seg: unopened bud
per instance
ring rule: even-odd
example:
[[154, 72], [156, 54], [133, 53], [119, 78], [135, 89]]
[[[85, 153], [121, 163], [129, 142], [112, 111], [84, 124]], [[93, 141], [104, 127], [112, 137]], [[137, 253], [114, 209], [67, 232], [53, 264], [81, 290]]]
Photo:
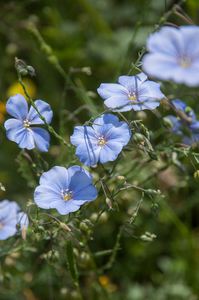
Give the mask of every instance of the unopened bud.
[[89, 67], [83, 67], [82, 70], [82, 72], [88, 74], [86, 75], [91, 75], [92, 73], [91, 68]]
[[32, 66], [28, 65], [27, 67], [26, 65], [26, 69], [31, 76], [36, 76], [35, 70]]
[[171, 132], [174, 126], [173, 122], [168, 118], [166, 117], [162, 119], [162, 126], [167, 130], [170, 132]]
[[125, 179], [125, 177], [121, 175], [120, 175], [116, 178], [121, 181]]
[[58, 251], [50, 250], [47, 254], [46, 259], [49, 264], [51, 264], [55, 263], [59, 261], [59, 253]]
[[139, 133], [135, 133], [134, 135], [133, 133], [133, 141], [138, 145], [144, 145], [144, 143], [146, 139], [147, 138], [143, 135]]
[[23, 225], [21, 230], [22, 236], [23, 239], [26, 240], [27, 230], [28, 229], [26, 225]]
[[19, 70], [19, 73], [24, 76], [28, 74], [28, 71], [24, 68], [23, 68]]
[[143, 235], [140, 237], [143, 242], [149, 242], [153, 241], [153, 238], [150, 237], [146, 235]]
[[193, 177], [194, 175], [194, 180], [197, 182], [199, 182], [199, 170], [195, 171]]
[[152, 204], [151, 209], [152, 212], [157, 219], [159, 215], [159, 207], [157, 203], [153, 203], [155, 204]]
[[151, 159], [155, 160], [159, 160], [159, 158], [158, 154], [154, 151], [149, 151], [148, 154]]
[[112, 201], [108, 198], [106, 198], [106, 203], [109, 207], [109, 209], [112, 209]]
[[65, 223], [61, 222], [60, 223], [61, 228], [62, 228], [68, 232], [72, 231], [71, 230]]

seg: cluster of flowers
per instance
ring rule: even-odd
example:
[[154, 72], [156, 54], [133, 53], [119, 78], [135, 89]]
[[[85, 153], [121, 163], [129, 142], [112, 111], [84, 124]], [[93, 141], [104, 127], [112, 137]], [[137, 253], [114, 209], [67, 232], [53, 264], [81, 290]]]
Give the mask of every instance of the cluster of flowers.
[[[161, 100], [164, 96], [160, 89], [160, 84], [153, 81], [147, 80], [147, 74], [162, 80], [172, 80], [177, 83], [183, 83], [189, 86], [194, 86], [199, 85], [199, 77], [197, 76], [199, 69], [199, 41], [194, 37], [199, 35], [199, 28], [195, 26], [183, 26], [178, 29], [166, 26], [153, 34], [148, 38], [147, 47], [150, 52], [143, 57], [142, 64], [144, 72], [134, 76], [120, 76], [117, 83], [102, 83], [98, 89], [99, 95], [103, 98], [106, 106], [114, 111], [124, 112], [132, 110], [136, 111], [149, 109], [152, 110], [159, 106]], [[35, 189], [34, 196], [34, 200], [39, 207], [47, 209], [56, 208], [60, 214], [64, 215], [79, 209], [79, 207], [87, 201], [91, 201], [95, 199], [97, 195], [97, 188], [92, 184], [93, 180], [91, 173], [78, 166], [73, 166], [67, 170], [67, 168], [56, 166], [49, 171], [42, 174], [40, 178], [39, 186]], [[131, 137], [131, 131], [127, 123], [121, 121], [114, 115], [109, 113], [102, 115], [94, 120], [92, 126], [76, 126], [73, 134], [70, 138], [71, 142], [76, 148], [76, 154], [80, 161], [87, 166], [95, 166], [98, 162], [103, 163], [116, 160], [123, 147], [127, 145]], [[9, 139], [17, 143], [20, 148], [32, 149], [36, 146], [39, 150], [44, 152], [48, 151], [50, 138], [49, 134], [45, 129], [33, 126], [40, 124], [44, 124], [34, 107], [31, 106], [29, 112], [26, 99], [21, 94], [16, 94], [7, 101], [6, 108], [7, 112], [15, 118], [5, 121], [6, 134]], [[196, 133], [199, 127], [199, 123], [196, 119], [194, 112], [182, 101], [178, 99], [173, 101], [173, 105], [176, 107], [177, 111], [182, 110], [189, 119], [189, 123], [187, 119], [171, 116], [167, 116], [173, 123], [172, 133], [183, 135], [183, 126], [189, 127], [189, 135], [183, 138], [183, 142], [189, 144], [199, 140], [199, 134]], [[34, 103], [38, 111], [45, 119], [47, 123], [51, 123], [53, 113], [48, 103], [37, 99]], [[3, 218], [0, 211], [0, 220], [3, 227]]]

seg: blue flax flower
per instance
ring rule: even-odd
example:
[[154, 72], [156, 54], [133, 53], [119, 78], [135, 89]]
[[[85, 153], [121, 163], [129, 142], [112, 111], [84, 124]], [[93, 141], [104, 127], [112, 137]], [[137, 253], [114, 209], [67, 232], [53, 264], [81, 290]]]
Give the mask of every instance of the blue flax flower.
[[165, 118], [169, 118], [172, 122], [173, 124], [172, 133], [179, 135], [184, 135], [184, 138], [182, 139], [183, 143], [187, 145], [191, 145], [199, 141], [199, 122], [196, 118], [194, 111], [185, 103], [182, 101], [178, 99], [172, 101], [173, 104], [177, 110], [178, 114], [177, 118], [171, 115], [170, 115]]
[[180, 26], [179, 29], [173, 27], [165, 26], [157, 32], [150, 35], [147, 41], [147, 48], [150, 53], [146, 54], [142, 60], [142, 67], [144, 71], [150, 76], [163, 80], [172, 80], [176, 83], [180, 84], [182, 83], [188, 86], [198, 86], [199, 84], [199, 26]]
[[59, 166], [55, 166], [50, 170], [42, 174], [40, 178], [40, 185], [35, 189], [34, 196], [34, 200], [38, 206], [45, 209], [49, 209], [56, 208], [60, 214], [65, 215], [71, 212], [77, 211], [81, 205], [87, 201], [91, 201], [95, 199], [97, 195], [97, 191], [96, 186], [92, 185], [93, 179], [92, 175], [87, 171], [78, 166], [73, 166], [68, 169]]
[[[16, 142], [20, 148], [25, 148], [29, 150], [33, 149], [36, 145], [39, 150], [43, 152], [47, 152], [49, 147], [50, 135], [45, 129], [37, 127], [29, 127], [32, 125], [41, 124], [45, 123], [40, 119], [38, 114], [35, 109], [31, 106], [28, 113], [28, 105], [26, 100], [21, 94], [17, 94], [7, 100], [6, 109], [9, 114], [15, 118], [8, 119], [4, 124], [6, 130], [6, 134], [9, 140]], [[37, 100], [34, 102], [41, 115], [45, 118], [48, 124], [50, 123], [53, 115], [50, 105], [45, 102], [41, 100]]]
[[122, 112], [126, 111], [130, 111], [132, 109], [136, 111], [148, 109], [152, 110], [161, 104], [157, 101], [163, 99], [164, 95], [160, 90], [160, 84], [152, 81], [147, 81], [147, 76], [143, 73], [133, 76], [120, 76], [118, 80], [119, 84], [115, 83], [102, 83], [97, 90], [100, 96], [105, 99], [104, 103], [109, 109], [120, 108], [117, 110]]
[[19, 213], [20, 208], [18, 204], [14, 201], [13, 201], [4, 200], [0, 202], [0, 240], [4, 240], [14, 235], [17, 231], [17, 230], [16, 226], [18, 222], [20, 225], [20, 229], [21, 229], [23, 225], [29, 226], [28, 225], [29, 223], [28, 218], [26, 213], [20, 212]]
[[75, 155], [76, 154], [81, 162], [88, 166], [93, 166], [97, 164], [98, 160], [102, 163], [105, 163], [109, 161], [114, 161], [122, 150], [123, 146], [127, 145], [130, 139], [131, 134], [129, 126], [124, 122], [119, 122], [119, 118], [111, 114], [106, 114], [94, 120], [92, 127], [88, 126], [79, 126], [75, 127], [73, 135], [70, 138], [73, 145], [77, 146]]

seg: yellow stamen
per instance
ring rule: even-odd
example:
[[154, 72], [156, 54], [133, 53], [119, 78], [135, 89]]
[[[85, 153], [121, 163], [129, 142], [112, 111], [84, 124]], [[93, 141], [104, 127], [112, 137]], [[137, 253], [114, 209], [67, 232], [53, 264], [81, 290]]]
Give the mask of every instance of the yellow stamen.
[[64, 190], [66, 191], [62, 190], [61, 193], [62, 199], [65, 201], [69, 201], [72, 197], [72, 191], [69, 191], [69, 189]]
[[106, 144], [106, 141], [103, 136], [99, 137], [98, 138], [98, 144], [102, 146]]
[[187, 68], [190, 66], [191, 62], [191, 58], [187, 55], [181, 55], [179, 61], [179, 63], [182, 67]]
[[4, 228], [3, 227], [3, 225], [0, 221], [0, 229]]

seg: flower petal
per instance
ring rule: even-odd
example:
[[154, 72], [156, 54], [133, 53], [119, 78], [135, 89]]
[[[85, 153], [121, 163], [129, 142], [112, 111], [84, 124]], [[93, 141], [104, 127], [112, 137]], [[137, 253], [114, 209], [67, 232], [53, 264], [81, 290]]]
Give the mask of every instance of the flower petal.
[[138, 90], [141, 84], [147, 79], [147, 75], [143, 73], [140, 73], [140, 74], [133, 76], [121, 76], [118, 78], [118, 82], [128, 90], [131, 90], [132, 88]]
[[115, 83], [102, 83], [98, 89], [97, 90], [99, 95], [104, 99], [106, 99], [110, 97], [128, 97], [128, 91], [122, 85]]
[[[91, 144], [95, 142], [96, 138], [95, 136], [96, 134], [92, 127], [86, 126], [76, 126], [73, 134], [70, 138], [72, 144], [76, 146], [77, 146], [81, 143], [86, 143]], [[94, 122], [95, 124], [95, 121]]]
[[[53, 113], [49, 104], [44, 101], [40, 100], [37, 100], [34, 102], [37, 108], [41, 115], [45, 118], [47, 123], [50, 123], [52, 119], [53, 115]], [[44, 124], [44, 123], [40, 118], [37, 112], [34, 108], [35, 107], [31, 106], [29, 112], [28, 116], [31, 118], [32, 118], [32, 124]]]
[[79, 166], [73, 166], [68, 169], [68, 173], [70, 180], [69, 188], [72, 192], [73, 190], [73, 195], [81, 191], [91, 185], [93, 181], [93, 178], [91, 174], [87, 171]]
[[5, 120], [4, 126], [6, 130], [6, 136], [7, 136], [9, 140], [14, 141], [15, 141], [15, 137], [18, 131], [20, 131], [25, 128], [24, 127], [22, 121], [19, 121], [21, 120], [11, 118], [6, 121]]
[[108, 142], [110, 143], [106, 143], [106, 145], [104, 145], [99, 154], [99, 160], [101, 164], [105, 163], [109, 161], [114, 161], [117, 157], [118, 155], [121, 151], [123, 147], [122, 144], [112, 141]]
[[161, 100], [164, 96], [164, 95], [160, 90], [161, 85], [158, 83], [151, 81], [145, 81], [140, 87], [139, 91], [139, 95], [138, 99], [141, 101], [143, 101], [148, 100], [146, 101]]
[[36, 145], [38, 149], [42, 152], [46, 152], [49, 150], [47, 149], [49, 146], [50, 136], [48, 132], [44, 129], [42, 128], [32, 127], [31, 129], [35, 142]]
[[12, 97], [9, 98], [6, 104], [6, 110], [8, 113], [9, 114], [17, 119], [21, 120], [21, 121], [25, 120], [28, 113], [28, 105], [26, 100], [22, 95], [18, 94], [17, 94]]
[[[132, 103], [127, 96], [125, 98], [121, 96], [116, 96], [118, 97], [111, 97], [104, 101], [104, 104], [109, 108], [119, 108], [123, 106], [125, 106], [131, 103]], [[125, 111], [124, 109], [123, 111]]]
[[81, 205], [86, 201], [93, 201], [97, 196], [97, 190], [95, 186], [93, 185], [91, 185], [87, 187], [76, 193], [75, 192], [74, 199], [73, 198], [72, 202], [77, 205]]
[[92, 166], [96, 165], [99, 159], [99, 153], [101, 148], [100, 146], [90, 145], [86, 144], [81, 144], [77, 146], [75, 154], [76, 154], [81, 162], [88, 166]]
[[66, 168], [58, 166], [56, 166], [47, 172], [45, 172], [41, 175], [39, 183], [42, 185], [52, 187], [50, 188], [54, 190], [54, 192], [60, 193], [62, 189], [64, 189], [63, 190], [68, 188], [69, 184], [68, 172]]

